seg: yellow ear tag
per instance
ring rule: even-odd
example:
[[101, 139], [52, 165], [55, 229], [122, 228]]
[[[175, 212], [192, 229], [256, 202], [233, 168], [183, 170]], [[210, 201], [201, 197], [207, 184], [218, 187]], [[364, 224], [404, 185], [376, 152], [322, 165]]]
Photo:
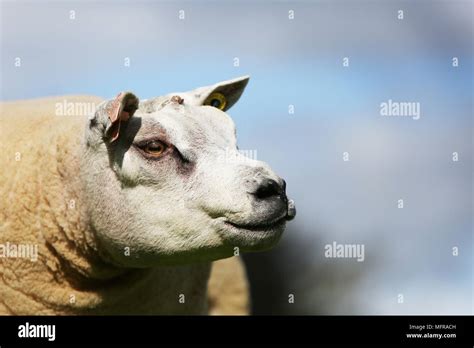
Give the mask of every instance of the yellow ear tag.
[[226, 99], [224, 95], [220, 93], [216, 92], [214, 92], [208, 97], [204, 103], [204, 105], [207, 105], [215, 107], [221, 110], [224, 110], [226, 105]]

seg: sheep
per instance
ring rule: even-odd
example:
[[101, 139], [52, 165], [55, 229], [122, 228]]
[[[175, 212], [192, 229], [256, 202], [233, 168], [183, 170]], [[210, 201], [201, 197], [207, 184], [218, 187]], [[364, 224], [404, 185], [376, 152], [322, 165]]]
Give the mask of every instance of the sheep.
[[[123, 92], [109, 100], [88, 96], [52, 98], [2, 103], [0, 121], [1, 148], [0, 251], [0, 314], [27, 315], [206, 314], [249, 314], [249, 288], [239, 253], [266, 250], [276, 245], [284, 230], [286, 222], [295, 216], [294, 202], [287, 199], [284, 181], [265, 163], [243, 157], [237, 150], [234, 123], [226, 112], [240, 97], [248, 81], [247, 76], [182, 93], [175, 93], [141, 101], [131, 92]], [[91, 115], [76, 115], [78, 106], [93, 106]]]

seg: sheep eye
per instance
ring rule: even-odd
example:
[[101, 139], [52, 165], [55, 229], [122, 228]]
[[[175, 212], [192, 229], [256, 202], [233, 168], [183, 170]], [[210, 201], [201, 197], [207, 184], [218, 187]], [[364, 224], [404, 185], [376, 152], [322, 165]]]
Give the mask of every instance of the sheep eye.
[[226, 105], [226, 99], [224, 95], [220, 93], [216, 92], [214, 93], [213, 93], [208, 97], [204, 103], [204, 105], [207, 105], [212, 106], [221, 110], [224, 110]]
[[160, 157], [164, 153], [167, 148], [167, 145], [160, 141], [155, 140], [148, 143], [143, 147], [143, 150], [148, 154], [154, 157]]

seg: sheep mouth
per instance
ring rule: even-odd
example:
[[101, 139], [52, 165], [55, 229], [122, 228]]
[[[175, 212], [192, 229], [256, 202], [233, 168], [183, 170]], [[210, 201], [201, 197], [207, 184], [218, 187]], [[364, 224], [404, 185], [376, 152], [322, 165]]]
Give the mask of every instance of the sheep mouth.
[[280, 227], [285, 224], [286, 220], [287, 220], [285, 216], [272, 221], [255, 224], [245, 224], [237, 223], [227, 220], [224, 221], [224, 224], [234, 229], [244, 230], [248, 231], [257, 232], [273, 230], [274, 229]]
[[287, 219], [286, 216], [281, 216], [272, 219], [265, 220], [258, 222], [239, 222], [231, 220], [227, 217], [220, 217], [214, 220], [217, 233], [222, 237], [226, 244], [242, 248], [242, 251], [260, 251], [269, 249], [275, 245], [279, 240], [285, 229]]

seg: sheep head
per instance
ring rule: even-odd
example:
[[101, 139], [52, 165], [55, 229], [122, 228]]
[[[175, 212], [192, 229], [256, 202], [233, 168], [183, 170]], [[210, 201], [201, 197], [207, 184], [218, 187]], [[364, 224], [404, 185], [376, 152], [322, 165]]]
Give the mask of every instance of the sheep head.
[[214, 260], [231, 256], [239, 252], [266, 250], [275, 245], [283, 233], [286, 221], [295, 217], [294, 203], [286, 197], [285, 182], [265, 163], [242, 155], [237, 148], [235, 124], [226, 112], [240, 97], [248, 81], [248, 76], [183, 93], [175, 93], [139, 102], [131, 92], [121, 93], [115, 99], [102, 103], [87, 124], [81, 176], [92, 226], [105, 250], [115, 262], [129, 267], [147, 267], [160, 264], [177, 264]]

